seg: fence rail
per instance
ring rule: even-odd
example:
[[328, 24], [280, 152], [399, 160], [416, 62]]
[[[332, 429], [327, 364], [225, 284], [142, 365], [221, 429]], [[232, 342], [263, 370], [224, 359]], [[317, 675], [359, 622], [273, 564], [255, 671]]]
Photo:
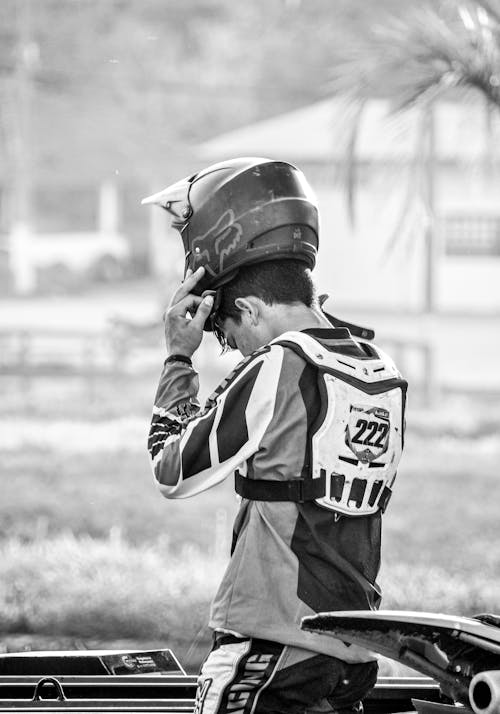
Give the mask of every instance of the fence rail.
[[86, 331], [78, 329], [71, 330], [54, 328], [32, 329], [0, 329], [0, 374], [78, 375], [125, 372], [129, 364], [133, 349], [137, 347], [133, 332], [118, 326], [111, 325], [107, 331]]
[[[11, 374], [25, 376], [29, 379], [39, 376], [79, 376], [84, 380], [90, 381], [99, 375], [118, 375], [133, 372], [140, 372], [149, 367], [157, 368], [159, 350], [157, 326], [137, 326], [120, 323], [111, 323], [105, 331], [63, 330], [57, 328], [0, 330], [0, 375]], [[400, 370], [412, 383], [413, 388], [419, 390], [426, 402], [431, 402], [439, 392], [436, 375], [435, 355], [431, 344], [424, 340], [387, 338], [381, 345], [394, 359]]]
[[437, 375], [435, 353], [431, 343], [426, 340], [388, 338], [381, 346], [391, 355], [402, 374], [415, 386], [421, 391], [424, 402], [429, 404], [436, 400], [439, 394], [439, 386]]

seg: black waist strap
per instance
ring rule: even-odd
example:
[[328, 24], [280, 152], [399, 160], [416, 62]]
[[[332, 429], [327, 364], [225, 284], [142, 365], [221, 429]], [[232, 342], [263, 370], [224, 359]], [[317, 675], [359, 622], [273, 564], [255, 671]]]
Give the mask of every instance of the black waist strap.
[[[290, 501], [300, 503], [316, 500], [325, 496], [325, 486], [326, 472], [322, 469], [320, 477], [307, 479], [299, 478], [285, 481], [257, 479], [249, 479], [241, 475], [239, 471], [235, 471], [235, 487], [236, 493], [245, 499], [259, 501]], [[375, 500], [381, 511], [385, 512], [392, 493], [389, 487], [385, 486], [380, 494], [380, 481], [373, 486], [375, 493], [374, 501], [369, 504], [373, 507]]]
[[284, 481], [256, 479], [248, 479], [236, 471], [235, 474], [235, 491], [242, 497], [246, 499], [260, 501], [289, 501], [301, 503], [323, 497], [325, 494], [325, 476], [324, 472], [319, 478], [300, 478]]

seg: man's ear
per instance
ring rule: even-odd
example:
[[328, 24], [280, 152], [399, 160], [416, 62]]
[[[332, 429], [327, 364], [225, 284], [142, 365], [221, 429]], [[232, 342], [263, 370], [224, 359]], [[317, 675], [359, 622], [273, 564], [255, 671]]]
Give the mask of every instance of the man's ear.
[[252, 296], [247, 297], [235, 298], [235, 305], [241, 313], [242, 317], [246, 315], [251, 325], [258, 325], [260, 314], [259, 299]]

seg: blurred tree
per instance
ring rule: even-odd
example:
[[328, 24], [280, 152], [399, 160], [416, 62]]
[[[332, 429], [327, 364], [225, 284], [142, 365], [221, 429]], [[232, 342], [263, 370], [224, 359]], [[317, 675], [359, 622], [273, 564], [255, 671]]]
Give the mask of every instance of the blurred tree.
[[344, 39], [346, 32], [351, 39], [366, 34], [371, 25], [381, 13], [398, 10], [403, 11], [412, 5], [412, 0], [385, 0], [375, 3], [371, 3], [349, 0], [270, 0], [252, 4], [256, 29], [257, 47], [252, 49], [256, 53], [258, 61], [256, 69], [256, 96], [261, 116], [271, 115], [309, 103], [331, 92], [329, 84], [332, 68], [341, 63], [345, 52]]
[[[339, 59], [339, 41], [346, 23], [355, 27], [368, 24], [381, 7], [396, 7], [398, 0], [383, 0], [374, 7], [360, 0], [257, 0], [251, 3], [235, 3], [230, 0], [76, 0], [4, 0], [0, 5], [2, 41], [0, 48], [2, 94], [15, 75], [15, 49], [19, 44], [19, 29], [16, 23], [16, 9], [24, 3], [31, 8], [32, 39], [39, 49], [39, 60], [32, 74], [34, 99], [33, 135], [30, 151], [37, 182], [84, 181], [118, 175], [125, 181], [134, 177], [144, 181], [158, 171], [164, 180], [176, 175], [182, 165], [192, 165], [191, 145], [215, 134], [316, 99], [324, 95], [330, 69]], [[11, 142], [4, 136], [3, 147]]]
[[393, 98], [395, 111], [413, 108], [422, 111], [415, 157], [411, 164], [412, 184], [390, 242], [396, 241], [405, 216], [415, 215], [411, 204], [418, 203], [426, 209], [425, 230], [427, 261], [425, 293], [425, 305], [428, 312], [435, 308], [435, 267], [436, 245], [434, 203], [435, 137], [434, 104], [439, 97], [454, 95], [460, 101], [467, 100], [467, 92], [484, 96], [486, 128], [490, 126], [490, 110], [500, 108], [500, 0], [428, 0], [402, 11], [382, 13], [374, 24], [355, 36], [349, 34], [343, 46], [343, 56], [333, 69], [332, 90], [352, 100], [357, 109], [346, 149], [346, 191], [351, 220], [355, 219], [356, 177], [356, 139], [364, 107], [370, 98], [383, 96]]
[[[412, 8], [412, 0], [381, 0], [377, 4], [356, 0], [257, 0], [248, 4], [227, 0], [2, 0], [0, 7], [0, 182], [10, 185], [24, 175], [36, 186], [88, 186], [114, 177], [133, 196], [194, 169], [199, 164], [193, 146], [210, 136], [313, 101], [329, 93], [331, 68], [341, 62], [346, 49], [341, 39], [348, 33], [353, 37], [363, 36], [382, 11]], [[18, 17], [23, 6], [30, 14], [29, 42], [23, 41]], [[33, 62], [22, 80], [21, 46], [31, 45]], [[19, 88], [24, 83], [30, 98], [29, 103], [19, 101]], [[19, 150], [31, 169], [20, 171]], [[61, 201], [60, 212], [74, 215]], [[30, 126], [21, 136], [19, 129], [25, 124]]]
[[500, 108], [500, 0], [444, 0], [440, 2], [428, 0], [403, 12], [381, 14], [376, 22], [365, 31], [355, 37], [351, 34], [344, 47], [343, 58], [336, 64], [334, 86], [337, 91], [360, 97], [388, 95], [396, 98], [398, 107], [428, 103], [452, 88], [478, 89], [489, 102]]

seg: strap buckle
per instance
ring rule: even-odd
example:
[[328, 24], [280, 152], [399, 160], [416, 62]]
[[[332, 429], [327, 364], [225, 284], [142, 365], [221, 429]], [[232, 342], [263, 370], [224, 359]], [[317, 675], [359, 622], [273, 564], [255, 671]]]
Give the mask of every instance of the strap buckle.
[[288, 489], [290, 494], [294, 496], [293, 500], [295, 500], [295, 502], [303, 504], [305, 500], [304, 478], [301, 477], [287, 482]]
[[384, 513], [388, 505], [390, 499], [392, 495], [392, 490], [387, 486], [385, 486], [378, 500], [377, 504], [380, 509], [382, 513]]

